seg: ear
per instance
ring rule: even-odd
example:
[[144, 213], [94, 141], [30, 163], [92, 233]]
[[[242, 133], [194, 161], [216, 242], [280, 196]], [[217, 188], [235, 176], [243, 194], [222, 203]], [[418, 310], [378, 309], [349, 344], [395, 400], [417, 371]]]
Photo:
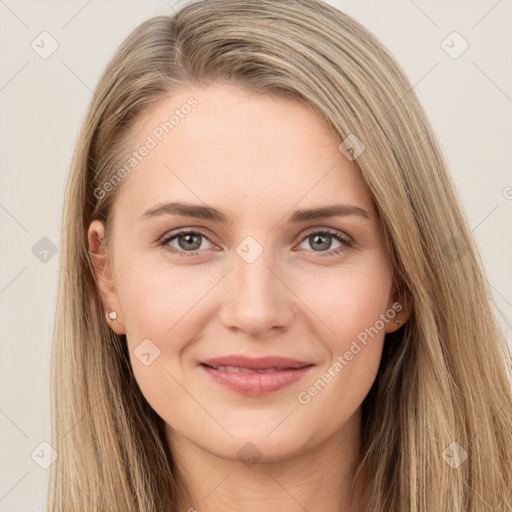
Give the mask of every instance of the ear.
[[[120, 304], [114, 280], [112, 263], [105, 250], [103, 243], [105, 233], [103, 221], [95, 220], [89, 225], [88, 238], [89, 252], [102, 302], [105, 309], [105, 317], [107, 322], [114, 332], [120, 335], [126, 333], [124, 323], [124, 318]], [[112, 310], [117, 313], [117, 319], [111, 319], [108, 315]]]
[[[411, 308], [407, 301], [407, 297], [403, 293], [401, 294], [399, 290], [399, 286], [394, 280], [388, 302], [387, 309], [391, 314], [389, 314], [389, 319], [386, 323], [385, 328], [385, 332], [388, 333], [394, 332], [404, 325], [410, 317], [411, 313]], [[395, 312], [394, 316], [392, 316], [391, 312]]]

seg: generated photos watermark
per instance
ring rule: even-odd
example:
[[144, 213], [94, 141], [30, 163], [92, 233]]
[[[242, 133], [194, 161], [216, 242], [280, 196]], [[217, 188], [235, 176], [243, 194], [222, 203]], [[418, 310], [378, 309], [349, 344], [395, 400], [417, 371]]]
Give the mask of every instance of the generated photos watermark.
[[387, 309], [385, 313], [382, 313], [372, 326], [366, 328], [358, 334], [357, 339], [352, 341], [350, 348], [341, 355], [337, 356], [334, 362], [315, 382], [315, 383], [306, 390], [298, 393], [297, 398], [300, 404], [305, 405], [309, 404], [313, 398], [317, 396], [326, 386], [330, 382], [342, 371], [367, 344], [369, 340], [378, 334], [385, 327], [386, 323], [393, 319], [397, 313], [401, 311], [404, 307], [399, 303], [394, 303], [391, 308]]
[[102, 199], [105, 195], [116, 187], [122, 180], [128, 174], [154, 149], [164, 140], [165, 136], [169, 134], [177, 125], [191, 113], [192, 109], [198, 105], [197, 99], [191, 96], [187, 101], [174, 111], [167, 121], [162, 122], [152, 130], [151, 134], [147, 136], [145, 142], [137, 150], [133, 151], [131, 155], [106, 183], [94, 190], [94, 196], [98, 199]]

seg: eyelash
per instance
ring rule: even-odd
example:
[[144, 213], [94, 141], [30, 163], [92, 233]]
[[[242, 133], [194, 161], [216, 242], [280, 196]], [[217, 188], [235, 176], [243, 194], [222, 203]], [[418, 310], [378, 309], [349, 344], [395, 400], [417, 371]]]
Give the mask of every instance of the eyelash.
[[[338, 241], [343, 244], [336, 249], [325, 251], [310, 251], [313, 252], [318, 252], [321, 257], [327, 257], [340, 254], [355, 245], [351, 239], [343, 237], [336, 231], [325, 228], [309, 232], [301, 239], [300, 244], [309, 237], [316, 234], [333, 236]], [[181, 229], [166, 235], [159, 243], [159, 245], [168, 251], [181, 257], [192, 257], [197, 256], [201, 251], [200, 250], [192, 251], [177, 250], [167, 245], [170, 241], [184, 234], [200, 235], [212, 243], [208, 236], [199, 230]]]

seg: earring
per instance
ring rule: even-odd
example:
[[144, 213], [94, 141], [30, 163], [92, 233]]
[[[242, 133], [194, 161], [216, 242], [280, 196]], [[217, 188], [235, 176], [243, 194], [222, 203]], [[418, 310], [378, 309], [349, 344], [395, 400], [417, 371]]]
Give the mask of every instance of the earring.
[[112, 311], [108, 313], [108, 317], [112, 320], [116, 320], [117, 316], [117, 313], [114, 311]]
[[399, 324], [404, 322], [400, 320], [396, 320], [395, 321], [394, 320], [395, 324]]

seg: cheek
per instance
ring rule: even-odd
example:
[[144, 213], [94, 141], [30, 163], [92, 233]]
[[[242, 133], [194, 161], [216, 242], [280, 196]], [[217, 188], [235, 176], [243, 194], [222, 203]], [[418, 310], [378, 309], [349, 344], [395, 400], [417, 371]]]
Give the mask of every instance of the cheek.
[[195, 267], [173, 269], [163, 264], [145, 263], [142, 258], [139, 265], [125, 266], [119, 280], [121, 284], [118, 288], [119, 296], [125, 319], [127, 332], [135, 340], [141, 338], [153, 338], [161, 342], [171, 338], [175, 340], [181, 331], [190, 329], [195, 313], [201, 309], [200, 303], [218, 280], [218, 276]]
[[[321, 325], [329, 338], [336, 340], [335, 344], [339, 350], [343, 349], [350, 340], [355, 339], [361, 333], [375, 325], [381, 314], [385, 313], [388, 303], [391, 286], [391, 273], [385, 264], [377, 260], [365, 266], [349, 266], [321, 274], [317, 272], [304, 281], [298, 291], [298, 295], [302, 298], [310, 311], [308, 317], [312, 324], [316, 323], [316, 331]], [[377, 327], [383, 328], [382, 322], [378, 322]]]
[[364, 267], [352, 268], [345, 267], [337, 273], [335, 279], [314, 275], [305, 282], [299, 293], [299, 297], [307, 297], [306, 303], [311, 312], [303, 317], [308, 319], [310, 331], [317, 334], [317, 338], [328, 354], [322, 367], [310, 382], [305, 382], [298, 400], [302, 405], [311, 404], [305, 410], [323, 415], [334, 404], [338, 404], [337, 412], [332, 415], [332, 427], [344, 421], [355, 411], [369, 391], [375, 379], [380, 363], [385, 333], [385, 323], [382, 317], [386, 314], [391, 286], [391, 271], [385, 262], [377, 261]]
[[118, 292], [124, 318], [131, 364], [137, 381], [143, 393], [157, 412], [165, 409], [164, 396], [180, 396], [182, 390], [172, 376], [182, 381], [180, 364], [183, 352], [189, 347], [191, 341], [199, 339], [206, 320], [205, 316], [205, 308], [208, 304], [208, 294], [218, 281], [219, 277], [213, 271], [203, 272], [197, 267], [173, 269], [166, 265], [145, 262], [144, 257], [130, 265], [121, 265], [118, 273]]
[[127, 341], [131, 364], [135, 378], [143, 395], [157, 414], [170, 424], [174, 418], [186, 413], [186, 396], [180, 384], [183, 380], [180, 364], [182, 353], [193, 339], [198, 338], [200, 328], [197, 319], [198, 301], [206, 294], [205, 285], [199, 280], [179, 278], [180, 274], [149, 267], [143, 272], [139, 269], [128, 278], [129, 268], [125, 269], [127, 274], [119, 293], [126, 322]]

